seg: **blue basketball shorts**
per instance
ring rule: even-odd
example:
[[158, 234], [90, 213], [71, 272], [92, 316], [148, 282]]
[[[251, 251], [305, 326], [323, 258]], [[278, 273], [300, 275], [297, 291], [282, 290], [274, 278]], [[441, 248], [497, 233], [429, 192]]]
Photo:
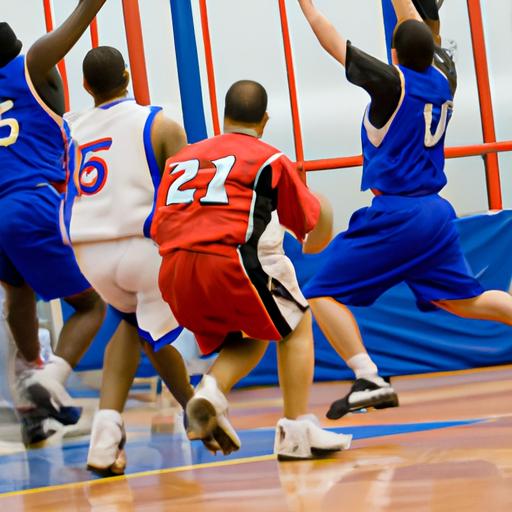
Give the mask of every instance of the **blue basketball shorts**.
[[331, 297], [343, 304], [355, 306], [369, 306], [386, 291], [398, 283], [405, 282], [415, 295], [419, 309], [425, 310], [435, 309], [432, 302], [476, 297], [485, 291], [474, 277], [462, 253], [458, 233], [454, 224], [456, 215], [449, 202], [435, 194], [421, 197], [375, 196], [371, 206], [356, 211], [351, 218], [348, 230], [335, 237], [324, 253], [323, 265], [305, 287], [304, 293], [307, 298]]
[[83, 292], [92, 288], [80, 271], [71, 247], [64, 245], [60, 229], [59, 216], [61, 196], [53, 187], [44, 185], [33, 189], [17, 191], [0, 198], [0, 210], [3, 214], [0, 218], [0, 280], [12, 286], [20, 286], [26, 283], [44, 300], [69, 297]]

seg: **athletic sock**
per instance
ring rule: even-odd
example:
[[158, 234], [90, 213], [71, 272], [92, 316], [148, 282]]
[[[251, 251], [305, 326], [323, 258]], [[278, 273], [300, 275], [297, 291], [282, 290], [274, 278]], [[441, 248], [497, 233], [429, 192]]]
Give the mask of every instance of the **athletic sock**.
[[355, 355], [346, 361], [346, 363], [354, 372], [356, 379], [360, 379], [362, 378], [375, 383], [380, 386], [385, 386], [389, 385], [378, 375], [378, 368], [366, 352], [363, 352]]

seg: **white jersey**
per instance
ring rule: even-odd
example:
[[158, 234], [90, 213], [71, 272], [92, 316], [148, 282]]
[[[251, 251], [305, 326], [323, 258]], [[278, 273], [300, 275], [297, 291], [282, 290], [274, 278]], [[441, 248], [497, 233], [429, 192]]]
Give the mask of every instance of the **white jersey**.
[[81, 159], [81, 165], [74, 170], [73, 181], [77, 196], [69, 198], [72, 203], [69, 224], [69, 235], [72, 243], [94, 242], [137, 236], [148, 236], [154, 207], [155, 193], [160, 181], [160, 173], [151, 143], [151, 127], [155, 116], [161, 109], [141, 106], [131, 99], [124, 99], [107, 104], [79, 114], [69, 116], [68, 121], [71, 127], [71, 134], [79, 148], [77, 161]]

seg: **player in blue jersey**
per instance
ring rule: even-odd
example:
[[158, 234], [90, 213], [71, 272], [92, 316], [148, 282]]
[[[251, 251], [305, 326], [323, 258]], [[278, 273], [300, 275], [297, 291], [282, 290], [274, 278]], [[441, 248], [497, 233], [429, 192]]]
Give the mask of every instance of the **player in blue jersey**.
[[446, 128], [451, 116], [456, 80], [455, 66], [447, 53], [434, 43], [440, 43], [438, 7], [434, 0], [392, 0], [399, 21], [393, 39], [395, 66], [384, 63], [360, 50], [340, 36], [334, 27], [316, 8], [311, 0], [298, 0], [303, 11], [323, 48], [346, 68], [347, 80], [369, 92], [371, 102], [364, 115], [362, 131], [363, 163], [362, 190], [373, 190], [375, 197], [371, 206], [356, 211], [351, 218], [348, 230], [338, 235], [326, 250], [324, 265], [306, 286], [305, 292], [320, 326], [333, 346], [355, 373], [356, 380], [349, 394], [331, 405], [328, 417], [335, 420], [350, 411], [373, 406], [380, 408], [399, 405], [396, 393], [390, 385], [378, 376], [378, 369], [365, 350], [355, 319], [345, 305], [368, 306], [395, 284], [406, 282], [415, 295], [420, 309], [442, 308], [461, 317], [499, 321], [512, 326], [512, 297], [504, 291], [485, 291], [471, 273], [463, 255], [454, 222], [456, 215], [450, 203], [437, 195], [447, 182], [444, 172], [444, 145]]
[[[63, 385], [72, 368], [76, 365], [104, 319], [104, 304], [80, 272], [71, 249], [63, 244], [59, 227], [60, 193], [65, 186], [67, 175], [67, 128], [62, 118], [64, 111], [64, 99], [62, 82], [55, 66], [77, 42], [106, 0], [82, 0], [59, 28], [36, 41], [24, 55], [21, 43], [10, 26], [4, 22], [0, 23], [0, 169], [0, 209], [4, 213], [0, 220], [0, 279], [6, 291], [7, 320], [19, 352], [16, 364], [18, 386], [23, 404], [20, 408], [24, 441], [28, 444], [44, 440], [65, 424], [77, 423], [81, 409], [73, 407]], [[36, 294], [46, 300], [62, 298], [76, 310], [63, 326], [54, 355], [43, 369], [39, 357], [38, 322], [36, 311]]]

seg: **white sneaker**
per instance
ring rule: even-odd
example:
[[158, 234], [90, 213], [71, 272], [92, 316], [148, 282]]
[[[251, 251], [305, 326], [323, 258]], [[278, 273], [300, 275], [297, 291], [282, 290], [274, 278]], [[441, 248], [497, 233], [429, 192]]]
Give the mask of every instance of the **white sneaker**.
[[225, 396], [218, 387], [214, 377], [209, 375], [205, 375], [197, 387], [194, 396], [188, 403], [186, 408], [187, 422], [188, 420], [187, 434], [190, 440], [201, 439], [210, 450], [215, 451], [217, 446], [225, 456], [241, 448], [241, 442], [237, 434], [228, 419], [228, 403]]
[[104, 475], [119, 475], [123, 474], [126, 467], [126, 456], [123, 448], [126, 441], [126, 437], [123, 420], [121, 414], [114, 410], [103, 409], [96, 412], [93, 423], [87, 461], [87, 468], [97, 473]]
[[284, 418], [278, 421], [276, 428], [274, 451], [279, 460], [299, 460], [319, 458], [326, 453], [348, 449], [350, 447], [352, 436], [334, 433], [321, 428], [317, 419], [314, 415], [307, 415], [299, 417], [297, 420], [291, 420]]

